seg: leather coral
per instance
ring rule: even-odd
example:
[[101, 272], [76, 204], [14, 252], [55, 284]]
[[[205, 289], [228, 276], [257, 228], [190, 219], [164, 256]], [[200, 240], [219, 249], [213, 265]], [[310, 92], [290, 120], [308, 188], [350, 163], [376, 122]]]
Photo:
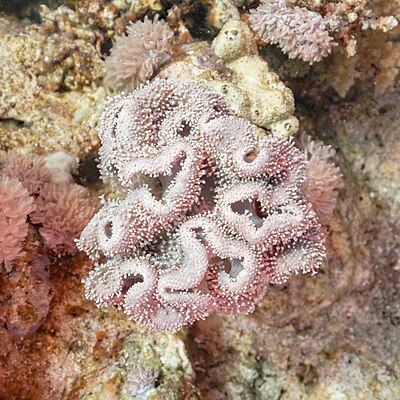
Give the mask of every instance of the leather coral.
[[100, 306], [116, 305], [130, 316], [154, 330], [174, 331], [216, 312], [234, 315], [252, 312], [265, 295], [269, 284], [283, 283], [293, 274], [317, 271], [325, 256], [325, 239], [321, 225], [311, 203], [304, 196], [301, 189], [306, 177], [307, 159], [291, 140], [264, 136], [249, 122], [235, 116], [221, 97], [193, 82], [182, 83], [157, 79], [127, 95], [119, 95], [108, 102], [100, 125], [101, 151], [100, 168], [104, 177], [118, 187], [121, 198], [108, 200], [84, 230], [77, 245], [95, 259], [105, 255], [109, 261], [97, 265], [85, 281], [86, 295]]

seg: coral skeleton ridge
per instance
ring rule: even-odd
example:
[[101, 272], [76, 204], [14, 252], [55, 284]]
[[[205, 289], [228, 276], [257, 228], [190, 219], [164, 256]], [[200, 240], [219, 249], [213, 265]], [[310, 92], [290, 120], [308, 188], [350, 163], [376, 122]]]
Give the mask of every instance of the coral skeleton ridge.
[[283, 283], [293, 274], [317, 271], [325, 256], [324, 233], [311, 203], [302, 193], [301, 188], [306, 176], [307, 160], [291, 139], [260, 135], [256, 127], [249, 122], [236, 116], [221, 96], [192, 81], [181, 83], [175, 80], [156, 79], [132, 92], [112, 97], [106, 105], [100, 127], [100, 166], [102, 175], [126, 194], [124, 198], [105, 200], [103, 206], [83, 231], [77, 245], [94, 259], [104, 256], [109, 260], [105, 263], [98, 263], [85, 281], [86, 295], [100, 306], [116, 305], [137, 321], [154, 330], [175, 331], [215, 312], [235, 315], [252, 312], [264, 296], [269, 284]]

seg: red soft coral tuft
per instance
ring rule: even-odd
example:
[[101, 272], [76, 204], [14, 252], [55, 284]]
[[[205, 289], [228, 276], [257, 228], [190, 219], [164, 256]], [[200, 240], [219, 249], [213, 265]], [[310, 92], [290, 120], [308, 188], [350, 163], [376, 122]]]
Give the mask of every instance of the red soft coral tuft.
[[0, 177], [0, 263], [5, 263], [6, 269], [10, 262], [22, 255], [22, 243], [26, 237], [28, 232], [27, 216], [35, 210], [34, 200], [30, 197], [28, 192], [18, 180], [7, 177]]

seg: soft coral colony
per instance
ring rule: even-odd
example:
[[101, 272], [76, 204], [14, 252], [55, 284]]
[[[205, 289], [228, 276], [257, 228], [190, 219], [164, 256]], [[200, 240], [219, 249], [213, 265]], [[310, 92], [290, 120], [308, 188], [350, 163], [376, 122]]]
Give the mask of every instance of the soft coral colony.
[[68, 166], [72, 157], [62, 153], [55, 153], [45, 158], [34, 154], [24, 155], [10, 152], [0, 154], [0, 275], [1, 281], [0, 300], [1, 308], [0, 319], [10, 333], [15, 337], [22, 338], [35, 332], [45, 320], [50, 308], [53, 286], [50, 277], [50, 271], [56, 258], [71, 257], [78, 253], [74, 241], [98, 209], [98, 201], [92, 198], [84, 187], [74, 183], [69, 168], [59, 169], [61, 165]]
[[326, 256], [324, 231], [312, 203], [302, 191], [308, 172], [309, 159], [295, 145], [293, 140], [260, 135], [258, 128], [235, 114], [220, 96], [194, 82], [181, 83], [170, 79], [156, 79], [128, 94], [118, 95], [107, 102], [100, 126], [100, 166], [103, 176], [118, 186], [123, 198], [107, 200], [82, 233], [77, 245], [94, 259], [107, 258], [108, 262], [98, 263], [85, 281], [86, 295], [100, 306], [116, 305], [137, 321], [154, 330], [175, 331], [215, 312], [233, 315], [252, 312], [265, 295], [269, 284], [285, 283], [290, 275], [317, 271]]

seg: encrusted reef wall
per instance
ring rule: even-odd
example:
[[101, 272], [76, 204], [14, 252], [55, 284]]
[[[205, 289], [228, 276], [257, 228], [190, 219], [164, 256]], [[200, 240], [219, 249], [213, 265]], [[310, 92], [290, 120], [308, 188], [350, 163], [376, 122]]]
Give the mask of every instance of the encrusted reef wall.
[[[2, 186], [9, 182], [2, 160], [5, 152], [48, 154], [63, 151], [76, 161], [65, 161], [50, 170], [65, 182], [42, 175], [43, 185], [72, 185], [85, 198], [111, 192], [110, 186], [99, 181], [95, 163], [99, 145], [97, 127], [106, 97], [114, 91], [104, 83], [104, 60], [128, 23], [159, 15], [174, 33], [174, 51], [169, 49], [151, 66], [148, 80], [156, 76], [190, 79], [225, 96], [238, 114], [281, 138], [296, 133], [295, 140], [301, 144], [305, 133], [336, 149], [335, 161], [344, 178], [334, 214], [326, 223], [328, 256], [317, 275], [295, 275], [286, 283], [269, 287], [265, 298], [251, 315], [234, 317], [214, 315], [176, 333], [155, 333], [129, 319], [117, 308], [100, 309], [85, 298], [83, 282], [94, 265], [83, 252], [59, 250], [59, 235], [55, 235], [56, 248], [51, 246], [43, 233], [43, 221], [30, 218], [19, 261], [12, 265], [0, 265], [0, 399], [55, 399], [114, 400], [120, 399], [207, 400], [376, 399], [391, 400], [400, 399], [400, 154], [400, 84], [396, 75], [400, 66], [399, 29], [395, 21], [400, 17], [399, 5], [365, 1], [277, 1], [289, 17], [296, 6], [314, 13], [322, 28], [332, 38], [311, 66], [307, 57], [287, 58], [297, 53], [286, 51], [283, 38], [262, 37], [260, 29], [250, 33], [251, 22], [261, 2], [232, 0], [175, 1], [115, 0], [16, 1], [0, 0], [0, 174]], [[231, 54], [221, 46], [213, 53], [225, 31], [234, 36]], [[39, 208], [40, 195], [51, 204], [42, 188], [28, 195]], [[57, 205], [73, 222], [79, 210]], [[235, 47], [237, 34], [244, 35], [249, 46]], [[253, 113], [258, 105], [266, 114]], [[263, 99], [266, 92], [271, 95], [269, 104]], [[296, 40], [309, 45], [297, 33]]]

